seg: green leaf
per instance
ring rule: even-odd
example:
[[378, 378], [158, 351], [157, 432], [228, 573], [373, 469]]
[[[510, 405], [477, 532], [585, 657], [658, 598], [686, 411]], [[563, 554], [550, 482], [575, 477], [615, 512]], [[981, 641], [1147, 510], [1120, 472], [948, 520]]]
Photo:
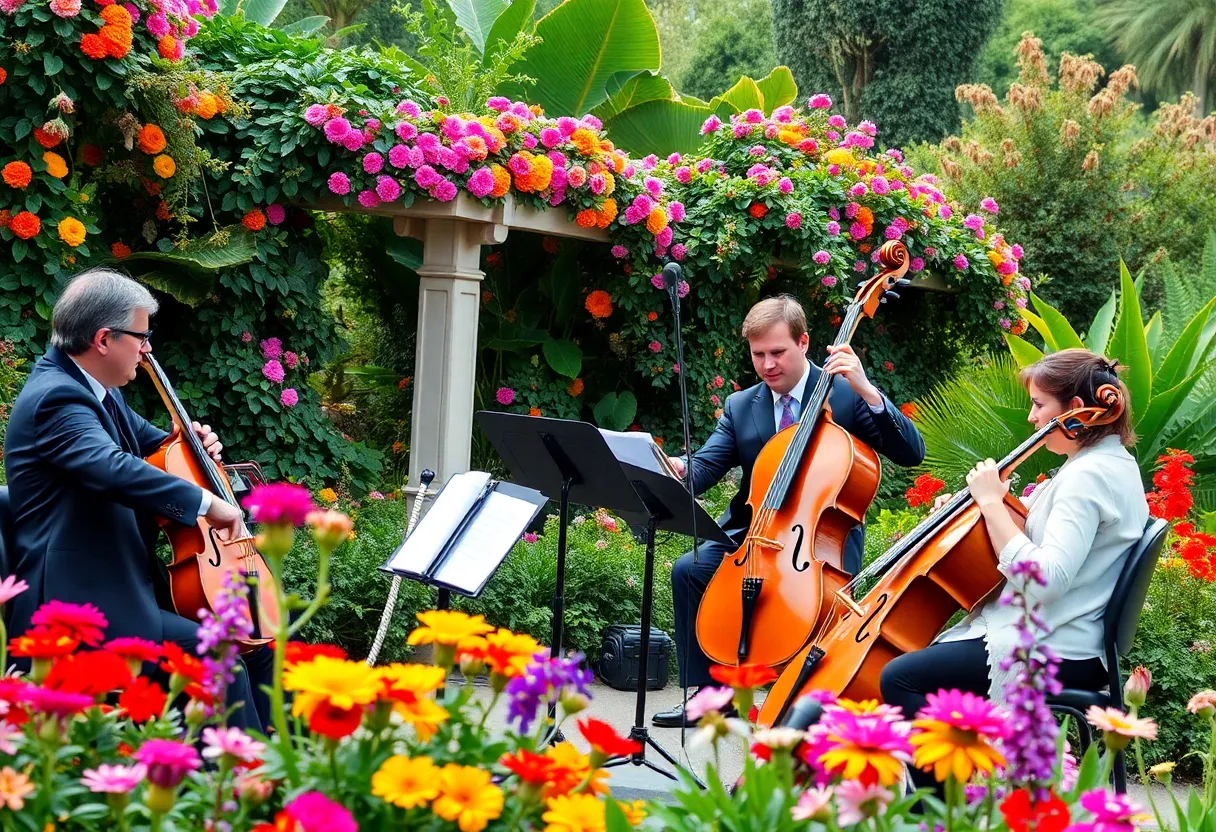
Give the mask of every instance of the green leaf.
[[550, 113], [584, 114], [607, 99], [606, 85], [612, 76], [621, 72], [659, 69], [661, 58], [657, 29], [644, 0], [565, 0], [537, 23], [536, 33], [543, 41], [532, 46], [512, 69], [536, 80], [526, 91], [515, 81], [503, 85], [504, 94], [534, 102]]
[[794, 101], [798, 94], [798, 87], [789, 68], [785, 66], [780, 66], [773, 69], [767, 77], [755, 82], [761, 94], [765, 113], [770, 115], [776, 108], [789, 104]]
[[1005, 340], [1014, 359], [1019, 367], [1026, 367], [1042, 358], [1045, 354], [1032, 344], [1018, 336], [1004, 333]]
[[246, 19], [267, 27], [275, 20], [286, 4], [287, 0], [242, 0], [244, 15]]
[[755, 81], [747, 76], [743, 76], [737, 83], [725, 92], [711, 100], [710, 105], [714, 109], [721, 102], [725, 102], [737, 111], [741, 112], [748, 109], [763, 109], [764, 103], [763, 95]]
[[1152, 390], [1152, 372], [1151, 361], [1145, 336], [1141, 309], [1131, 276], [1122, 260], [1120, 265], [1121, 277], [1120, 308], [1107, 354], [1109, 358], [1116, 359], [1129, 368], [1124, 378], [1130, 393], [1133, 422], [1147, 412]]
[[240, 0], [218, 0], [218, 14], [226, 17], [235, 15], [240, 5]]
[[1195, 354], [1200, 342], [1200, 337], [1216, 304], [1216, 298], [1212, 298], [1189, 322], [1170, 349], [1153, 378], [1154, 391], [1168, 389], [1178, 383], [1192, 368]]
[[610, 430], [623, 431], [633, 422], [637, 411], [637, 400], [632, 392], [626, 391], [619, 394], [614, 392], [606, 395], [594, 406], [593, 411], [594, 418], [599, 426]]
[[1042, 318], [1026, 309], [1020, 309], [1019, 312], [1034, 328], [1040, 335], [1044, 339], [1046, 352], [1053, 352], [1057, 350], [1053, 333]]
[[577, 377], [582, 367], [582, 351], [573, 341], [548, 339], [543, 343], [542, 348], [545, 359], [551, 368], [560, 375], [573, 379]]
[[387, 245], [386, 252], [392, 259], [409, 269], [415, 271], [423, 265], [423, 248], [422, 241], [414, 238], [394, 237]]
[[706, 119], [714, 113], [710, 108], [691, 105], [677, 101], [652, 100], [631, 107], [605, 122], [605, 129], [609, 137], [620, 147], [628, 147], [632, 153], [642, 156], [652, 153], [662, 156], [677, 152], [685, 154], [695, 151], [702, 142], [701, 128]]
[[552, 320], [564, 326], [574, 311], [579, 287], [578, 253], [581, 247], [576, 241], [565, 241], [547, 272], [541, 280], [541, 292], [549, 298], [553, 315]]
[[1043, 324], [1051, 334], [1052, 348], [1055, 351], [1072, 348], [1084, 348], [1084, 344], [1071, 325], [1061, 313], [1045, 301], [1032, 292], [1031, 297], [1035, 308], [1042, 317]]
[[258, 253], [253, 235], [243, 228], [232, 230], [225, 244], [217, 247], [210, 239], [195, 240], [183, 247], [164, 252], [134, 252], [126, 258], [126, 262], [149, 261], [176, 265], [185, 269], [207, 271], [218, 271], [251, 262]]
[[1137, 448], [1143, 450], [1149, 450], [1155, 453], [1160, 444], [1159, 440], [1161, 431], [1170, 421], [1194, 389], [1197, 383], [1208, 369], [1204, 366], [1172, 388], [1154, 393], [1146, 412], [1134, 421], [1134, 427], [1138, 436]]
[[606, 832], [632, 832], [632, 827], [616, 800], [608, 799], [605, 803]]
[[312, 34], [322, 29], [330, 21], [329, 17], [322, 15], [313, 15], [301, 19], [288, 24], [282, 27], [282, 31], [289, 34], [300, 35], [307, 35]]
[[510, 45], [518, 34], [527, 25], [531, 23], [535, 6], [535, 0], [513, 0], [494, 22], [489, 31], [483, 51], [484, 57], [483, 64], [487, 64], [495, 58], [503, 48]]
[[1161, 314], [1158, 310], [1152, 316], [1144, 328], [1146, 342], [1148, 346], [1152, 365], [1154, 369], [1159, 365], [1161, 356], [1159, 351], [1162, 347], [1163, 326]]
[[1086, 348], [1100, 355], [1105, 354], [1114, 318], [1117, 308], [1117, 299], [1116, 294], [1113, 289], [1108, 299], [1095, 315], [1086, 337]]
[[486, 42], [495, 21], [505, 10], [508, 6], [507, 0], [446, 0], [456, 18], [457, 24], [473, 44], [479, 54], [484, 52]]
[[607, 85], [608, 100], [594, 109], [592, 113], [603, 122], [632, 107], [651, 100], [676, 100], [676, 94], [673, 87], [666, 77], [658, 73], [648, 71], [639, 73], [619, 73], [611, 78]]
[[202, 272], [185, 269], [172, 271], [155, 269], [135, 275], [139, 281], [153, 288], [171, 295], [180, 302], [193, 307], [197, 306], [209, 297], [214, 290], [218, 276], [213, 273]]
[[43, 54], [43, 62], [46, 75], [51, 76], [57, 74], [63, 67], [63, 60], [58, 56], [52, 53], [48, 52]]

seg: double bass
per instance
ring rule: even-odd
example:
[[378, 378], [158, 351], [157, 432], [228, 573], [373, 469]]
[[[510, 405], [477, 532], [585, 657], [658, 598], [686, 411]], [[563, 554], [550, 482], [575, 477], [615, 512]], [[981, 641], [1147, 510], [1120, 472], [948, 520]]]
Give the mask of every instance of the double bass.
[[[998, 561], [979, 507], [965, 488], [921, 522], [832, 597], [833, 606], [845, 610], [838, 620], [801, 651], [776, 680], [759, 712], [757, 722], [763, 726], [782, 725], [797, 697], [811, 690], [821, 690], [852, 700], [881, 699], [879, 681], [884, 666], [895, 657], [929, 646], [945, 624], [959, 609], [970, 613], [1003, 587], [1006, 577], [998, 570]], [[1116, 422], [1126, 405], [1116, 385], [1103, 384], [1096, 391], [1097, 406], [1076, 408], [1057, 416], [998, 463], [998, 469], [1004, 479], [1057, 431], [1072, 440], [1084, 429]], [[1024, 526], [1028, 508], [1009, 492], [1003, 500], [1020, 531]], [[881, 576], [860, 600], [854, 600], [853, 589]]]
[[[862, 520], [879, 487], [880, 467], [876, 452], [833, 422], [829, 400], [833, 377], [823, 372], [807, 398], [800, 421], [775, 434], [762, 449], [754, 464], [748, 499], [753, 514], [745, 540], [737, 551], [725, 557], [711, 578], [697, 614], [696, 631], [701, 648], [712, 662], [724, 665], [757, 664], [776, 667], [787, 663], [809, 641], [827, 608], [821, 601], [845, 585], [849, 577], [843, 566], [843, 548], [849, 531]], [[847, 346], [862, 319], [873, 316], [895, 287], [909, 282], [903, 279], [909, 267], [907, 248], [900, 241], [889, 241], [880, 248], [880, 272], [860, 286], [843, 319], [834, 345]]]
[[[252, 624], [251, 637], [238, 643], [243, 652], [271, 642], [278, 625], [279, 617], [275, 579], [249, 535], [223, 541], [204, 516], [194, 525], [184, 525], [161, 518], [160, 522], [170, 542], [173, 558], [168, 567], [172, 600], [178, 614], [195, 621], [200, 620], [200, 609], [213, 610], [213, 599], [223, 587], [228, 573], [237, 569], [247, 587], [247, 617]], [[210, 457], [197, 434], [191, 428], [191, 419], [157, 361], [150, 352], [143, 356], [140, 366], [148, 373], [172, 420], [171, 432], [156, 450], [145, 458], [146, 462], [211, 492], [214, 499], [221, 499], [236, 507], [238, 503], [227, 472]]]

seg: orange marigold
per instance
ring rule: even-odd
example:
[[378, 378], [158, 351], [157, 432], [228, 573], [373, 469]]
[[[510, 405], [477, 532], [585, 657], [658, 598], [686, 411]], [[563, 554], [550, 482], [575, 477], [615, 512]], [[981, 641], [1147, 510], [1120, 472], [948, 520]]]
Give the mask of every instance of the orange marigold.
[[122, 5], [112, 4], [102, 8], [100, 15], [106, 24], [117, 26], [122, 28], [131, 29], [133, 25], [133, 21], [128, 11]]
[[264, 229], [266, 222], [266, 217], [261, 209], [255, 208], [245, 214], [242, 220], [243, 225], [250, 230], [255, 232]]
[[220, 103], [218, 98], [213, 94], [209, 92], [203, 92], [199, 94], [199, 102], [194, 111], [195, 115], [204, 120], [208, 120], [215, 116], [220, 110]]
[[112, 243], [111, 248], [112, 256], [119, 260], [124, 259], [131, 254], [131, 249], [126, 245], [120, 241]]
[[20, 161], [14, 161], [5, 165], [0, 175], [5, 183], [11, 187], [19, 189], [23, 189], [29, 185], [32, 178], [32, 171], [30, 167], [27, 163]]
[[756, 219], [761, 219], [765, 217], [768, 211], [768, 206], [761, 202], [754, 202], [749, 209], [749, 214]]
[[856, 215], [856, 220], [864, 226], [867, 236], [872, 233], [873, 229], [874, 217], [872, 211], [867, 207], [861, 206]]
[[579, 227], [590, 228], [596, 227], [598, 220], [598, 213], [593, 209], [585, 209], [579, 211], [576, 216], [576, 222]]
[[84, 225], [77, 219], [73, 217], [65, 217], [57, 226], [58, 237], [69, 246], [75, 247], [84, 242], [86, 235], [86, 230]]
[[649, 232], [656, 236], [667, 228], [668, 222], [666, 212], [663, 208], [655, 206], [649, 214], [646, 221], [646, 227]]
[[538, 417], [542, 415], [542, 411], [538, 407], [532, 406], [529, 410], [529, 415], [534, 417]]
[[164, 134], [161, 128], [154, 124], [145, 124], [137, 134], [137, 142], [141, 151], [149, 155], [155, 155], [160, 153], [165, 149], [167, 142]]
[[[132, 33], [131, 28], [114, 25], [104, 25], [98, 33], [106, 44], [108, 56], [115, 59], [122, 59], [128, 55], [132, 46]], [[106, 8], [115, 8], [111, 6]]]
[[153, 162], [153, 168], [156, 174], [162, 178], [168, 179], [175, 175], [176, 169], [176, 164], [173, 158], [166, 154], [161, 154], [156, 156]]
[[647, 316], [648, 321], [653, 322], [657, 320], [658, 316], [657, 312], [650, 311]]
[[585, 308], [594, 318], [601, 319], [609, 317], [612, 312], [611, 296], [605, 290], [594, 290], [588, 296], [585, 302]]
[[498, 164], [491, 165], [491, 170], [494, 177], [495, 184], [490, 196], [496, 198], [500, 198], [509, 192], [511, 185], [511, 174], [509, 170]]
[[576, 378], [567, 388], [568, 393], [573, 397], [579, 396], [584, 391], [584, 381], [580, 378]]
[[9, 209], [2, 209], [0, 212], [0, 229], [8, 228], [11, 222], [12, 216]]
[[158, 40], [157, 46], [158, 54], [166, 60], [175, 60], [177, 56], [178, 46], [178, 40], [171, 35], [165, 35]]
[[605, 228], [618, 216], [618, 207], [616, 201], [611, 198], [607, 198], [599, 211], [596, 226], [602, 229]]
[[43, 154], [42, 158], [47, 167], [47, 174], [58, 179], [62, 179], [68, 175], [68, 169], [65, 158], [51, 151], [48, 151]]
[[599, 141], [595, 133], [588, 129], [584, 128], [578, 128], [570, 135], [570, 140], [583, 155], [589, 156], [595, 154], [599, 149]]
[[1011, 331], [1015, 335], [1022, 335], [1027, 331], [1028, 325], [1026, 319], [1020, 317], [1013, 325]]
[[38, 234], [41, 229], [41, 221], [36, 215], [28, 211], [22, 211], [11, 219], [9, 227], [14, 234], [21, 239], [26, 240], [30, 239]]
[[91, 33], [83, 35], [80, 46], [83, 53], [91, 59], [96, 60], [104, 59], [108, 55], [108, 50], [106, 42], [99, 34]]

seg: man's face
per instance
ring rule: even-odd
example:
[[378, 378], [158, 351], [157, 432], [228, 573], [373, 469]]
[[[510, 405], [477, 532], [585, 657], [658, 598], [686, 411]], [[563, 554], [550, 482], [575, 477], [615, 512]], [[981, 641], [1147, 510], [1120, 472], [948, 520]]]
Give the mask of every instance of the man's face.
[[750, 352], [754, 368], [762, 380], [777, 394], [786, 394], [799, 382], [806, 368], [805, 356], [809, 343], [809, 337], [805, 332], [797, 341], [792, 337], [788, 324], [782, 321], [763, 333], [749, 339]]
[[[143, 355], [152, 351], [150, 341], [144, 342], [138, 337], [123, 333], [109, 331], [102, 336], [98, 351], [103, 357], [107, 378], [98, 380], [108, 387], [123, 386], [136, 377], [139, 364]], [[133, 332], [143, 332], [149, 329], [149, 313], [143, 309], [137, 309], [131, 325], [127, 329]]]

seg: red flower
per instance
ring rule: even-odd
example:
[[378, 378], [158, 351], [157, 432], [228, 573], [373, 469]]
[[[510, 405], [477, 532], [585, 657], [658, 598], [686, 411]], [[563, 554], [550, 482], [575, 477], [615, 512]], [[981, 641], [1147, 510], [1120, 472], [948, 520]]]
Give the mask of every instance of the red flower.
[[76, 653], [62, 658], [54, 664], [43, 683], [49, 689], [98, 697], [115, 690], [121, 690], [131, 684], [133, 675], [127, 663], [119, 655], [103, 650]]
[[266, 218], [264, 213], [258, 208], [254, 208], [247, 212], [242, 219], [242, 223], [251, 231], [260, 231], [266, 225]]
[[608, 723], [592, 718], [588, 718], [577, 722], [579, 730], [592, 747], [593, 766], [596, 765], [595, 758], [599, 757], [601, 762], [609, 757], [626, 756], [642, 751], [642, 745], [636, 741], [619, 736]]
[[763, 219], [769, 211], [768, 206], [760, 202], [754, 202], [749, 208], [749, 214], [754, 218], [759, 219]]
[[84, 164], [91, 166], [95, 166], [100, 165], [103, 160], [102, 150], [98, 146], [91, 144], [85, 144], [81, 150], [81, 157]]
[[103, 613], [90, 603], [81, 605], [55, 601], [49, 601], [36, 610], [31, 619], [32, 624], [66, 632], [86, 644], [96, 646], [102, 642], [103, 632], [108, 623]]
[[140, 677], [135, 679], [133, 683], [119, 696], [118, 704], [134, 722], [141, 723], [160, 715], [163, 711], [167, 695], [161, 687], [151, 682], [145, 677]]
[[74, 652], [80, 644], [79, 639], [64, 631], [45, 627], [33, 627], [11, 642], [10, 651], [14, 656], [21, 656], [33, 659], [52, 659], [68, 655]]
[[523, 783], [543, 784], [551, 780], [554, 761], [547, 757], [533, 753], [525, 749], [520, 749], [515, 755], [505, 754], [499, 759], [499, 763], [519, 777]]
[[191, 698], [207, 703], [211, 702], [211, 697], [202, 686], [204, 671], [201, 661], [195, 657], [188, 654], [177, 644], [170, 642], [164, 642], [163, 647], [164, 660], [159, 664], [162, 670], [172, 675], [176, 674], [186, 681], [184, 692]]
[[1037, 802], [1032, 806], [1029, 792], [1025, 789], [1018, 789], [1003, 800], [999, 807], [1010, 832], [1062, 832], [1069, 825], [1070, 815], [1068, 805], [1052, 792], [1048, 800]]
[[308, 722], [310, 730], [325, 737], [336, 740], [348, 736], [358, 728], [362, 721], [364, 709], [362, 705], [349, 708], [340, 708], [326, 701], [316, 707], [309, 717]]
[[322, 655], [338, 659], [347, 659], [347, 652], [337, 645], [323, 644], [311, 644], [303, 642], [289, 641], [285, 646], [285, 665], [310, 661], [317, 656]]
[[774, 669], [765, 665], [749, 664], [735, 666], [713, 665], [710, 669], [710, 674], [714, 679], [722, 684], [735, 689], [754, 689], [774, 681], [778, 675]]
[[917, 477], [912, 487], [907, 490], [905, 494], [909, 506], [914, 508], [921, 505], [932, 503], [934, 496], [943, 489], [945, 485], [944, 481], [936, 478], [931, 474], [926, 473]]
[[1194, 457], [1185, 452], [1175, 449], [1167, 449], [1167, 454], [1157, 458], [1157, 462], [1162, 466], [1153, 476], [1154, 491], [1146, 495], [1151, 515], [1171, 521], [1180, 520], [1190, 512], [1194, 502], [1190, 489], [1194, 482], [1194, 474], [1189, 466], [1194, 463]]

